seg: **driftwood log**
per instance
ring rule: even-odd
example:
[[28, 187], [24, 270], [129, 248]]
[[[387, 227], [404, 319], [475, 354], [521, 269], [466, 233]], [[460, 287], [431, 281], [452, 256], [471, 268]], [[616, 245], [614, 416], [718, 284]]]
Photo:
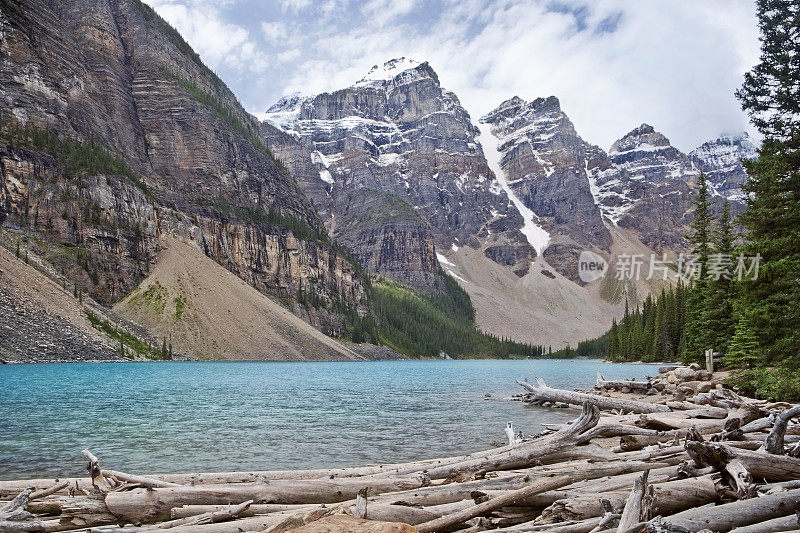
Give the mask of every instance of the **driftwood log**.
[[585, 402], [591, 402], [601, 409], [606, 410], [636, 413], [646, 413], [669, 412], [670, 408], [665, 405], [641, 402], [632, 400], [613, 398], [590, 394], [551, 388], [540, 378], [536, 378], [536, 386], [524, 381], [517, 380], [517, 382], [537, 399], [554, 402], [560, 402], [575, 405], [581, 405]]
[[651, 388], [650, 382], [638, 382], [634, 380], [606, 380], [598, 370], [595, 388], [602, 389], [621, 389], [626, 388], [630, 390], [646, 391]]

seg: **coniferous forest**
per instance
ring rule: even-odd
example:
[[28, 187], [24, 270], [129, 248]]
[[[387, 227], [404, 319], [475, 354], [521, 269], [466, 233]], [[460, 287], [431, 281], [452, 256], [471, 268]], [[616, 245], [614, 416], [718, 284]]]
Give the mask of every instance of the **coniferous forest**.
[[[798, 43], [800, 27], [796, 12], [788, 3], [776, 0], [758, 0], [758, 13], [762, 50], [759, 63], [747, 74], [737, 97], [764, 139], [756, 160], [743, 161], [748, 174], [746, 210], [734, 221], [726, 204], [717, 218], [712, 215], [707, 183], [703, 175], [699, 180], [695, 202], [695, 218], [688, 240], [699, 271], [707, 274], [664, 291], [656, 298], [648, 297], [640, 309], [626, 310], [624, 317], [603, 337], [581, 343], [576, 351], [580, 355], [604, 355], [613, 360], [702, 362], [705, 349], [711, 348], [723, 354], [722, 365], [732, 372], [732, 381], [747, 394], [782, 400], [800, 400], [800, 69]], [[734, 275], [735, 262], [721, 271], [711, 266], [712, 258], [721, 256], [759, 257], [758, 272], [750, 272], [741, 279]]]

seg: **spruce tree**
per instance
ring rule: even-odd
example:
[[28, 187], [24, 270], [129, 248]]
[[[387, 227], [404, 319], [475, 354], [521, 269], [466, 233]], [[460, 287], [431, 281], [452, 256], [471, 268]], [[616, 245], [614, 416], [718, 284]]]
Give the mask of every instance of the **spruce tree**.
[[[733, 254], [733, 234], [730, 216], [730, 205], [726, 198], [723, 204], [722, 212], [717, 222], [714, 238], [715, 255], [720, 267], [714, 279], [708, 279], [709, 287], [709, 317], [711, 345], [714, 349], [725, 353], [734, 333], [734, 322], [732, 305], [734, 288], [731, 281]], [[731, 264], [726, 263], [731, 260]]]
[[709, 284], [706, 278], [711, 250], [711, 223], [713, 218], [711, 214], [707, 183], [705, 176], [701, 171], [698, 181], [697, 195], [694, 200], [695, 216], [691, 226], [693, 232], [688, 237], [692, 247], [692, 252], [699, 275], [692, 283], [689, 294], [683, 345], [681, 352], [681, 359], [687, 363], [700, 361], [705, 350], [712, 347], [711, 342], [709, 314], [710, 302]]
[[[762, 53], [759, 62], [745, 77], [744, 83], [737, 96], [752, 122], [765, 137], [756, 161], [744, 162], [749, 178], [744, 190], [748, 193], [746, 210], [738, 219], [746, 231], [740, 252], [746, 256], [761, 256], [758, 277], [749, 276], [739, 284], [734, 307], [736, 324], [728, 356], [729, 363], [755, 369], [750, 376], [767, 373], [770, 377], [766, 380], [754, 376], [756, 392], [787, 400], [800, 398], [800, 282], [800, 149], [800, 65], [798, 53], [800, 49], [800, 3], [782, 0], [757, 0], [757, 9]], [[761, 386], [770, 384], [768, 392]]]
[[608, 335], [609, 335], [608, 346], [608, 352], [607, 357], [611, 360], [620, 360], [619, 345], [619, 327], [615, 317], [612, 321], [612, 325]]

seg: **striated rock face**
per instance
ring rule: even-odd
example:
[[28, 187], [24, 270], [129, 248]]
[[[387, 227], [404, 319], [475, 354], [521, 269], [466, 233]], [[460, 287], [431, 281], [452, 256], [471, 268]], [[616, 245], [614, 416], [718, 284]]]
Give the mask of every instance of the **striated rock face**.
[[[441, 87], [437, 75], [429, 65], [402, 58], [373, 68], [368, 75], [351, 87], [310, 97], [291, 96], [283, 99], [269, 109], [261, 131], [270, 146], [294, 169], [302, 169], [301, 186], [319, 208], [325, 222], [338, 238], [352, 242], [354, 236], [346, 236], [335, 218], [349, 219], [348, 210], [352, 208], [351, 190], [374, 189], [402, 198], [430, 224], [438, 244], [448, 248], [452, 243], [467, 244], [476, 248], [503, 246], [511, 251], [500, 256], [491, 254], [526, 271], [534, 252], [519, 231], [523, 221], [488, 167], [481, 147], [475, 139], [479, 132], [455, 95]], [[411, 247], [427, 256], [407, 257], [409, 269], [428, 268], [424, 278], [438, 275], [438, 266], [428, 260], [428, 244], [420, 242]], [[294, 137], [297, 145], [275, 139], [275, 127]], [[380, 248], [385, 244], [382, 236], [366, 239]], [[362, 250], [361, 255], [378, 256], [382, 252]], [[394, 276], [389, 270], [378, 270], [383, 274]], [[309, 160], [315, 170], [308, 168]]]
[[[157, 235], [174, 231], [198, 242], [206, 254], [265, 293], [292, 299], [301, 287], [357, 307], [365, 294], [360, 280], [347, 260], [326, 243], [326, 231], [313, 206], [280, 162], [274, 158], [258, 135], [258, 122], [243, 109], [233, 94], [200, 60], [180, 36], [139, 0], [60, 3], [33, 0], [4, 2], [0, 23], [3, 29], [0, 104], [4, 122], [58, 133], [61, 139], [93, 140], [128, 166], [144, 187], [119, 174], [78, 169], [69, 179], [61, 174], [49, 148], [20, 150], [7, 140], [1, 151], [0, 203], [3, 207], [4, 224], [31, 231], [65, 247], [85, 249], [90, 267], [81, 267], [78, 260], [69, 268], [87, 270], [88, 276], [76, 276], [84, 289], [106, 304], [119, 299], [142, 279], [155, 255]], [[323, 329], [341, 327], [322, 316]]]
[[408, 285], [436, 292], [444, 289], [440, 266], [436, 256], [434, 232], [428, 223], [423, 220], [409, 204], [399, 197], [372, 189], [357, 189], [341, 198], [341, 214], [331, 219], [331, 225], [338, 241], [351, 250], [361, 264], [367, 269]]
[[592, 155], [591, 148], [578, 136], [572, 123], [562, 110], [556, 97], [540, 98], [528, 103], [516, 95], [482, 118], [481, 122], [491, 125], [491, 134], [499, 139], [498, 148], [502, 158], [500, 163], [509, 187], [524, 205], [534, 213], [538, 224], [550, 234], [552, 240], [543, 254], [551, 265], [570, 279], [577, 280], [577, 258], [581, 250], [592, 249], [608, 251], [611, 244], [611, 235], [603, 223], [600, 211], [594, 200], [587, 177], [588, 162]]
[[149, 261], [157, 251], [158, 216], [155, 207], [142, 191], [123, 176], [89, 175], [73, 179], [61, 174], [52, 157], [37, 152], [0, 145], [1, 178], [0, 201], [5, 207], [6, 225], [29, 231], [41, 238], [61, 246], [61, 253], [48, 253], [48, 260], [66, 276], [100, 302], [107, 303], [115, 301], [134, 288], [146, 273]]

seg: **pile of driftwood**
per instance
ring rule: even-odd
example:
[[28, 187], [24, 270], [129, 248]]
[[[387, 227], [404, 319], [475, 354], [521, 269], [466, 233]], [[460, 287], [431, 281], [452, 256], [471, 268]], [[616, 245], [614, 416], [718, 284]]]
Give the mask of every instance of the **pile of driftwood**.
[[168, 529], [174, 532], [305, 532], [362, 531], [366, 532], [533, 531], [573, 532], [712, 531], [762, 532], [800, 529], [797, 512], [800, 508], [800, 427], [792, 421], [800, 415], [800, 407], [745, 399], [693, 368], [669, 368], [648, 383], [606, 381], [599, 375], [597, 388], [587, 393], [550, 388], [542, 381], [518, 383], [526, 389], [526, 402], [579, 405], [582, 411], [572, 423], [550, 428], [545, 434], [520, 442], [512, 430], [506, 446], [467, 455], [407, 463], [336, 469], [138, 476], [105, 468], [91, 452], [84, 449], [89, 477], [79, 479], [0, 481], [0, 532], [41, 531], [142, 532]]

